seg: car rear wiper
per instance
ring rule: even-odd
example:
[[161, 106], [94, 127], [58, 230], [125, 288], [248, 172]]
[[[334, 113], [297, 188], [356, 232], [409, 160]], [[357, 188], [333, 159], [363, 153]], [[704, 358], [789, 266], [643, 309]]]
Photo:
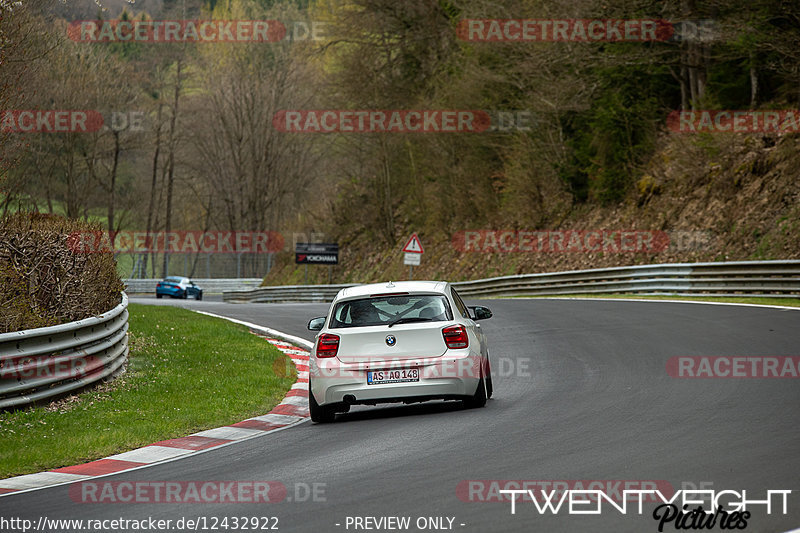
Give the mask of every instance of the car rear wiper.
[[432, 321], [434, 318], [420, 317], [402, 317], [394, 320], [388, 323], [388, 327], [391, 328], [393, 325], [402, 323], [419, 322]]

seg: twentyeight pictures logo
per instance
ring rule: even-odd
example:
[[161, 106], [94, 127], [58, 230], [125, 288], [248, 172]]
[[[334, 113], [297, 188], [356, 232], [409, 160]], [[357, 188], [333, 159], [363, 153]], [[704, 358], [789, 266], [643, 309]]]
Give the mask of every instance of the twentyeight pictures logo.
[[768, 514], [788, 514], [789, 500], [792, 490], [769, 490], [759, 493], [746, 490], [722, 490], [687, 488], [676, 490], [665, 480], [519, 480], [462, 480], [456, 487], [457, 497], [464, 502], [508, 502], [511, 515], [602, 515], [608, 513], [624, 515], [650, 515], [656, 521], [659, 533], [671, 526], [678, 530], [719, 528], [723, 530], [746, 529], [753, 508], [763, 510]]

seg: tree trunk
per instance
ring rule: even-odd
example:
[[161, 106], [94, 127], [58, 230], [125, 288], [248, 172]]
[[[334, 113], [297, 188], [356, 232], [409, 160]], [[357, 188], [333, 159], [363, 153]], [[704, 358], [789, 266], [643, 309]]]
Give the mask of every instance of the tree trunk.
[[383, 181], [383, 196], [382, 201], [384, 213], [385, 233], [386, 242], [390, 244], [394, 244], [394, 225], [392, 200], [391, 191], [391, 173], [388, 152], [385, 137], [381, 136], [382, 167]]
[[750, 108], [753, 109], [758, 105], [759, 99], [759, 78], [756, 63], [755, 53], [751, 52], [750, 55], [750, 67], [749, 71], [750, 77], [750, 83], [751, 93]]
[[688, 79], [688, 74], [686, 66], [682, 64], [680, 71], [680, 79], [681, 101], [681, 106], [683, 111], [689, 110], [691, 105], [689, 96]]
[[[155, 206], [156, 189], [158, 180], [158, 165], [160, 152], [161, 134], [162, 104], [159, 102], [157, 114], [155, 148], [153, 158], [150, 191], [147, 215], [146, 230], [148, 240], [152, 229]], [[143, 271], [146, 276], [148, 262], [149, 252], [145, 251], [143, 254]], [[146, 247], [151, 247], [147, 243]]]
[[73, 157], [70, 157], [67, 165], [66, 174], [67, 189], [66, 193], [67, 215], [68, 218], [77, 218], [79, 215], [79, 207], [76, 198], [74, 170]]
[[115, 211], [115, 193], [118, 164], [120, 149], [120, 132], [114, 129], [113, 133], [114, 139], [114, 149], [113, 162], [110, 177], [109, 202], [108, 209], [108, 225], [109, 233], [113, 234], [116, 230], [114, 223]]
[[[170, 121], [170, 128], [167, 183], [167, 191], [165, 221], [165, 236], [168, 236], [171, 230], [171, 222], [174, 181], [175, 146], [176, 142], [175, 130], [179, 108], [179, 99], [180, 95], [182, 59], [178, 59], [176, 67], [176, 77], [174, 90], [172, 115]], [[166, 277], [168, 273], [169, 252], [165, 249], [163, 265], [163, 276]]]

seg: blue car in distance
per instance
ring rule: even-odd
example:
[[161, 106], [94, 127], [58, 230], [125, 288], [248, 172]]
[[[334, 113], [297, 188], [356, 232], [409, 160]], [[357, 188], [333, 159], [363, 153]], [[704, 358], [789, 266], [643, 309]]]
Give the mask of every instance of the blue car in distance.
[[197, 300], [202, 300], [203, 293], [202, 288], [197, 285], [188, 278], [177, 276], [170, 276], [157, 283], [156, 290], [156, 297], [161, 299], [164, 295], [174, 298], [186, 299], [192, 297]]

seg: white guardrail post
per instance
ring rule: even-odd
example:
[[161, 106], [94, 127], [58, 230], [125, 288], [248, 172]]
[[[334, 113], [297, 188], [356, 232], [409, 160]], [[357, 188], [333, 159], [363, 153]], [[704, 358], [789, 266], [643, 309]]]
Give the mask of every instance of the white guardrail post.
[[[694, 295], [800, 297], [800, 260], [777, 260], [773, 261], [757, 261], [659, 264], [549, 273], [525, 274], [453, 283], [461, 295], [471, 298], [584, 294]], [[224, 301], [242, 303], [311, 302], [330, 302], [339, 290], [353, 285], [286, 286], [261, 287], [254, 289], [222, 292]]]
[[16, 407], [55, 397], [115, 375], [123, 370], [129, 352], [128, 341], [128, 297], [122, 292], [122, 301], [118, 306], [101, 315], [65, 324], [53, 326], [0, 334], [0, 408]]

